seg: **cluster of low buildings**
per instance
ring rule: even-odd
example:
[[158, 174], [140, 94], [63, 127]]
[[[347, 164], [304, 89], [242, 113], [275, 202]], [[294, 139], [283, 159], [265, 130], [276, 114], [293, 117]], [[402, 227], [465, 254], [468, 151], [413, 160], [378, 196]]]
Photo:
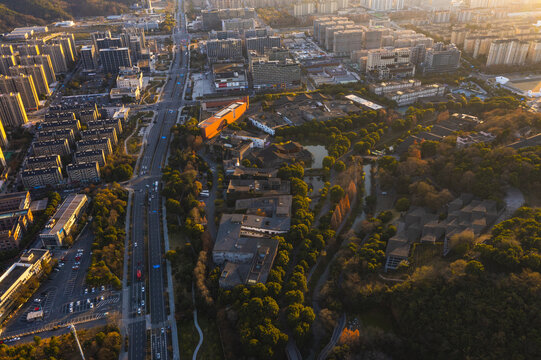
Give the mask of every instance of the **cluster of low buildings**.
[[[23, 186], [28, 189], [55, 186], [68, 183], [73, 184], [95, 182], [100, 181], [100, 168], [105, 166], [108, 156], [112, 154], [122, 130], [122, 121], [117, 117], [108, 118], [105, 111], [99, 111], [95, 103], [51, 106], [45, 116], [43, 121], [36, 125], [35, 134], [30, 151], [23, 163], [23, 169], [20, 175]], [[68, 165], [63, 162], [72, 160]], [[63, 178], [65, 172], [68, 179]], [[81, 124], [86, 127], [82, 130]]]
[[489, 143], [496, 139], [495, 135], [489, 132], [475, 130], [476, 126], [484, 122], [475, 116], [464, 114], [454, 113], [449, 118], [431, 126], [430, 130], [421, 132], [406, 138], [403, 142], [399, 144], [396, 150], [399, 154], [406, 152], [411, 145], [415, 143], [421, 143], [424, 141], [442, 141], [448, 136], [460, 133], [456, 138], [456, 144], [459, 148], [472, 145], [478, 143]]
[[443, 252], [445, 256], [451, 249], [451, 240], [453, 236], [466, 232], [470, 232], [476, 237], [489, 230], [504, 209], [499, 209], [495, 201], [475, 199], [472, 194], [463, 194], [447, 205], [447, 217], [441, 221], [438, 216], [424, 208], [415, 208], [408, 212], [398, 224], [396, 235], [390, 238], [387, 244], [385, 270], [395, 270], [402, 261], [407, 261], [414, 243], [426, 243], [430, 244], [443, 243]]
[[[291, 211], [292, 199], [289, 182], [276, 178], [277, 169], [273, 168], [247, 168], [240, 166], [236, 166], [227, 168], [226, 175], [229, 183], [226, 192], [226, 201], [232, 205], [232, 212], [222, 214], [216, 239], [212, 253], [213, 262], [223, 268], [219, 281], [221, 287], [230, 288], [240, 284], [252, 285], [266, 282], [277, 252], [279, 243], [275, 236], [283, 236], [289, 231], [291, 223]], [[225, 164], [239, 160], [234, 158], [224, 161]]]

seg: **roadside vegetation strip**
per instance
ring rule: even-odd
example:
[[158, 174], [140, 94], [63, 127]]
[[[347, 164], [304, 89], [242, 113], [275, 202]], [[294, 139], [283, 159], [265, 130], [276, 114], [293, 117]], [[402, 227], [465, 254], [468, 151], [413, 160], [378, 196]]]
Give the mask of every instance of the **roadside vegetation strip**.
[[[66, 333], [58, 336], [53, 336], [46, 339], [42, 339], [38, 336], [34, 336], [34, 343], [16, 344], [10, 347], [5, 344], [0, 345], [0, 358], [6, 360], [25, 359], [30, 358], [28, 354], [32, 354], [31, 359], [68, 359], [73, 358], [73, 354], [80, 354], [71, 331]], [[118, 328], [114, 325], [108, 325], [103, 327], [77, 330], [77, 333], [82, 345], [84, 354], [89, 358], [104, 360], [109, 360], [118, 359], [121, 343], [121, 339]]]
[[93, 226], [95, 237], [92, 247], [93, 251], [92, 262], [88, 270], [86, 280], [88, 284], [97, 286], [106, 285], [112, 285], [117, 289], [121, 289], [122, 284], [119, 279], [122, 278], [124, 252], [125, 228], [126, 211], [128, 192], [120, 187], [118, 184], [114, 184], [107, 188], [98, 190], [94, 198], [92, 206], [92, 212], [94, 217]]

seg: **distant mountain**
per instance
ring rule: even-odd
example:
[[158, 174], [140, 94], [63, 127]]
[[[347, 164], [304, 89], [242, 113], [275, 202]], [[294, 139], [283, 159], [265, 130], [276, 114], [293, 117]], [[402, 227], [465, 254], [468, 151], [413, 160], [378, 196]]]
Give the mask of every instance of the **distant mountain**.
[[0, 32], [10, 31], [13, 27], [22, 26], [41, 25], [59, 20], [68, 20], [77, 17], [116, 14], [128, 8], [130, 4], [136, 2], [136, 0], [0, 0]]

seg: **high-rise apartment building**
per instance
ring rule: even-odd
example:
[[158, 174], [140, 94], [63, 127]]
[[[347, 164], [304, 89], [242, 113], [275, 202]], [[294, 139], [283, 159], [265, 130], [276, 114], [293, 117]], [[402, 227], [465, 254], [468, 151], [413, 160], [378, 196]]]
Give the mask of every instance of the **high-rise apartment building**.
[[369, 2], [369, 6], [372, 10], [379, 11], [388, 11], [393, 9], [393, 0], [370, 0]]
[[348, 29], [340, 31], [334, 32], [333, 53], [339, 56], [348, 56], [354, 51], [363, 49], [362, 48], [363, 30], [359, 28], [355, 29]]
[[298, 87], [300, 84], [301, 73], [299, 64], [290, 59], [276, 60], [269, 60], [268, 56], [261, 56], [254, 51], [249, 52], [249, 61], [250, 71], [252, 75], [253, 83], [253, 87], [256, 89], [271, 88], [283, 88]]
[[527, 41], [521, 41], [517, 39], [502, 39], [498, 40], [492, 41], [487, 58], [486, 66], [503, 65], [525, 65], [530, 45]]
[[44, 168], [55, 167], [62, 167], [61, 157], [57, 154], [53, 155], [30, 156], [26, 158], [26, 164], [25, 168], [33, 170]]
[[87, 45], [82, 47], [80, 51], [82, 63], [85, 70], [93, 70], [98, 68], [98, 57], [94, 47], [94, 45]]
[[316, 12], [319, 14], [332, 14], [338, 11], [338, 2], [334, 0], [321, 0], [323, 1], [318, 1], [316, 4]]
[[120, 67], [131, 67], [132, 65], [129, 48], [124, 47], [122, 48], [112, 48], [102, 49], [99, 51], [100, 61], [103, 68], [105, 72], [112, 73], [117, 73]]
[[49, 41], [53, 44], [57, 44], [62, 46], [66, 62], [68, 67], [72, 66], [75, 62], [77, 55], [74, 38], [73, 34], [62, 34], [62, 35], [54, 38]]
[[3, 126], [7, 127], [16, 128], [28, 121], [27, 115], [19, 93], [7, 93], [3, 94], [0, 94], [0, 119], [2, 122]]
[[51, 84], [56, 82], [56, 76], [50, 57], [50, 55], [46, 54], [39, 55], [25, 56], [20, 56], [20, 65], [42, 65], [48, 83]]
[[14, 55], [1, 55], [0, 58], [0, 74], [6, 75], [10, 75], [10, 68], [17, 65], [17, 61]]
[[207, 56], [212, 59], [235, 59], [242, 58], [242, 43], [241, 39], [227, 39], [225, 40], [211, 40], [207, 41]]
[[70, 151], [68, 140], [64, 138], [64, 139], [53, 140], [33, 141], [32, 146], [33, 152], [35, 156], [48, 155], [58, 155], [62, 156], [69, 155]]
[[105, 38], [101, 38], [96, 40], [97, 46], [97, 50], [99, 51], [103, 49], [114, 48], [118, 48], [127, 47], [128, 45], [129, 44], [125, 44], [121, 37], [117, 37], [113, 38], [111, 37], [107, 37]]
[[60, 184], [63, 180], [60, 167], [48, 167], [50, 168], [32, 169], [26, 169], [22, 171], [21, 176], [24, 187], [28, 189], [33, 188], [47, 186], [54, 186]]
[[70, 182], [98, 182], [100, 179], [100, 175], [99, 166], [97, 162], [81, 162], [74, 164], [69, 164], [66, 169]]
[[12, 45], [8, 44], [0, 44], [0, 55], [14, 55], [14, 53], [15, 53]]
[[38, 96], [44, 95], [47, 96], [50, 94], [50, 91], [47, 79], [45, 73], [41, 64], [36, 64], [32, 65], [21, 65], [15, 66], [10, 68], [10, 72], [12, 76], [17, 76], [21, 74], [24, 74], [32, 77]]
[[111, 38], [111, 34], [109, 30], [107, 30], [107, 31], [91, 33], [91, 36], [94, 47], [97, 50], [95, 51], [99, 51], [98, 45], [97, 41], [98, 39]]
[[27, 75], [11, 76], [0, 75], [0, 92], [5, 94], [10, 93], [19, 93], [25, 110], [37, 110], [39, 106], [39, 101], [32, 77]]
[[297, 17], [305, 16], [313, 14], [316, 12], [316, 8], [314, 3], [312, 2], [299, 2], [301, 3], [297, 3], [293, 4], [293, 14], [296, 18]]
[[56, 74], [62, 74], [68, 72], [68, 64], [65, 57], [63, 47], [61, 44], [46, 44], [42, 46], [43, 53], [49, 55], [53, 66], [53, 68]]
[[222, 20], [222, 31], [239, 31], [244, 32], [242, 31], [247, 30], [254, 29], [256, 24], [254, 19], [250, 18], [246, 19], [240, 18], [235, 18], [231, 19], [226, 19]]
[[[4, 127], [2, 121], [1, 117], [0, 120], [0, 143], [1, 147], [6, 148], [8, 145], [8, 141]], [[4, 156], [2, 151], [0, 161], [3, 167], [4, 166], [5, 168], [6, 165]], [[1, 149], [0, 147], [0, 151], [1, 153]], [[1, 109], [0, 111], [1, 113]]]
[[541, 40], [537, 40], [532, 42], [531, 41], [530, 45], [527, 58], [527, 62], [531, 64], [536, 64], [541, 63]]
[[281, 38], [278, 36], [266, 36], [264, 37], [256, 37], [246, 38], [245, 43], [247, 51], [254, 50], [261, 54], [265, 54], [265, 49], [269, 49], [277, 47], [277, 48], [281, 47]]
[[423, 64], [424, 72], [449, 72], [456, 71], [460, 66], [461, 52], [454, 44], [445, 45], [442, 43], [436, 43], [431, 49], [426, 50], [425, 60]]
[[17, 47], [20, 56], [26, 56], [39, 55], [40, 53], [40, 49], [38, 45], [34, 44], [22, 44]]

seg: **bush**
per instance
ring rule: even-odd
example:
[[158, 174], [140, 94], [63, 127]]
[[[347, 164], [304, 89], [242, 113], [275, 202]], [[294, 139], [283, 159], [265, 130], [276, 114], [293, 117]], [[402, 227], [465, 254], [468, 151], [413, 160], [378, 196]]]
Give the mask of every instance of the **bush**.
[[409, 210], [411, 204], [409, 199], [405, 197], [404, 197], [397, 200], [395, 207], [397, 211], [401, 211], [401, 212]]

